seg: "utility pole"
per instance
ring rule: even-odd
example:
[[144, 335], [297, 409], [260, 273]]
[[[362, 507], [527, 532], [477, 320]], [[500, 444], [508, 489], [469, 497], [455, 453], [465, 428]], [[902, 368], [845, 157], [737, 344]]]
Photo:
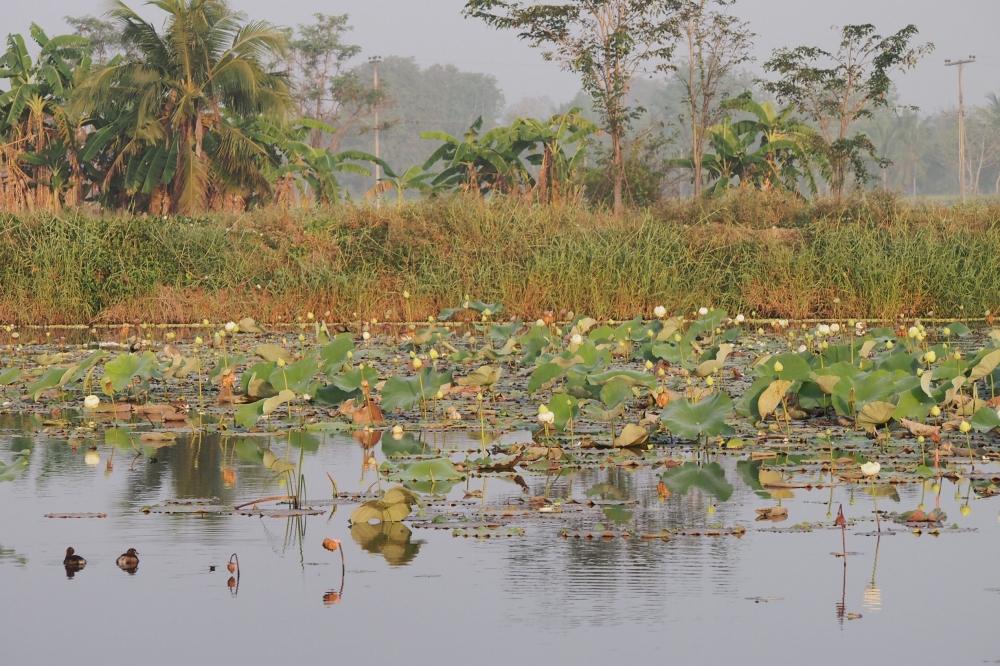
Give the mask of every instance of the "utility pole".
[[964, 94], [964, 69], [965, 65], [976, 63], [975, 55], [970, 55], [967, 59], [954, 60], [948, 59], [944, 62], [946, 67], [958, 67], [959, 98], [958, 115], [959, 147], [959, 181], [962, 204], [966, 202], [967, 193], [966, 176], [966, 140]]
[[[375, 94], [374, 115], [374, 153], [375, 157], [381, 159], [380, 132], [379, 102], [378, 97], [380, 88], [379, 73], [378, 66], [382, 59], [380, 56], [373, 56], [368, 60], [372, 64], [373, 72], [373, 89]], [[380, 207], [381, 201], [381, 193], [378, 189], [381, 183], [382, 173], [381, 164], [375, 163], [375, 186], [376, 198], [375, 196], [376, 207]]]

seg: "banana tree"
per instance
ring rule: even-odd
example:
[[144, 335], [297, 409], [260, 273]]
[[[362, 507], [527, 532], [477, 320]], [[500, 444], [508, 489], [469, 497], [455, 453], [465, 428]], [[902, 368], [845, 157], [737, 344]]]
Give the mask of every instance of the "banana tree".
[[[823, 171], [825, 163], [817, 143], [818, 136], [812, 128], [795, 119], [792, 106], [777, 110], [771, 102], [760, 103], [745, 94], [723, 103], [726, 110], [743, 112], [751, 117], [737, 120], [727, 116], [722, 122], [707, 129], [708, 142], [710, 150], [703, 159], [703, 168], [715, 181], [707, 192], [714, 195], [734, 186], [751, 187], [764, 190], [778, 188], [795, 191], [802, 182], [813, 194], [818, 190], [813, 171], [816, 167]], [[671, 161], [672, 166], [693, 168], [693, 161], [689, 158]]]
[[[582, 116], [579, 109], [575, 108], [566, 113], [554, 115], [546, 121], [528, 118], [515, 119], [510, 130], [517, 135], [520, 141], [533, 144], [533, 152], [524, 159], [538, 170], [533, 177], [534, 191], [541, 202], [550, 202], [560, 197], [560, 189], [570, 182], [586, 158], [586, 149], [589, 138], [598, 131], [597, 126]], [[575, 146], [574, 150], [570, 151], [570, 146]]]
[[14, 34], [7, 37], [7, 49], [0, 58], [0, 78], [7, 80], [8, 90], [0, 94], [0, 129], [6, 138], [0, 160], [8, 175], [4, 188], [4, 205], [16, 208], [57, 208], [63, 203], [74, 203], [78, 200], [83, 177], [78, 155], [81, 119], [68, 110], [68, 100], [75, 82], [89, 69], [86, 39], [71, 35], [64, 35], [51, 38], [39, 27], [33, 23], [29, 33], [39, 49], [37, 57], [32, 58], [23, 36]]
[[511, 193], [521, 189], [532, 181], [526, 165], [522, 160], [523, 153], [532, 146], [533, 142], [523, 140], [508, 127], [495, 128], [482, 133], [483, 120], [480, 116], [460, 139], [444, 132], [433, 131], [420, 133], [422, 139], [442, 141], [442, 145], [433, 152], [423, 165], [423, 170], [427, 172], [439, 163], [443, 163], [443, 169], [431, 182], [436, 187], [477, 192], [483, 195], [494, 193]]

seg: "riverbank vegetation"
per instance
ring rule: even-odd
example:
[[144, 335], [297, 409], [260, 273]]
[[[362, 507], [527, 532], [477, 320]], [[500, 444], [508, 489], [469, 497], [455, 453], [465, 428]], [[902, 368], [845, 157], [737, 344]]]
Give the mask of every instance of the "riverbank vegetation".
[[330, 313], [328, 320], [424, 320], [470, 295], [507, 306], [505, 314], [533, 320], [545, 313], [587, 312], [598, 318], [627, 317], [660, 304], [678, 312], [709, 303], [751, 316], [788, 318], [848, 316], [889, 318], [929, 315], [979, 317], [1000, 307], [1000, 205], [974, 203], [964, 207], [914, 206], [886, 197], [857, 201], [808, 203], [787, 193], [736, 193], [703, 203], [690, 202], [632, 211], [618, 217], [569, 203], [541, 206], [508, 198], [485, 201], [471, 194], [396, 206], [347, 206], [188, 217], [137, 215], [36, 214], [0, 218], [0, 321], [28, 323], [188, 322], [248, 315], [263, 321], [291, 321], [307, 312]]

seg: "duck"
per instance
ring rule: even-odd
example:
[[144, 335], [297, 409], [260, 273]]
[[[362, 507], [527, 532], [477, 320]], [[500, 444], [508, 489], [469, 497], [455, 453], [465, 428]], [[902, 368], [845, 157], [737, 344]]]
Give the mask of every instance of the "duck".
[[63, 563], [65, 567], [70, 568], [81, 569], [86, 566], [86, 559], [75, 553], [74, 547], [68, 547], [66, 550], [66, 554]]
[[126, 552], [122, 554], [117, 558], [116, 563], [119, 568], [129, 573], [135, 573], [139, 564], [139, 559], [138, 554], [135, 548], [129, 548]]

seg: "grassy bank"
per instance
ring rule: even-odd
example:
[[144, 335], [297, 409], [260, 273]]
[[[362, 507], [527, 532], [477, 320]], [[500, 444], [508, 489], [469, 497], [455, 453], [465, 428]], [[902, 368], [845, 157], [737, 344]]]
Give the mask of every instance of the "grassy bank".
[[[297, 211], [265, 210], [237, 217], [175, 218], [83, 214], [0, 218], [0, 322], [59, 323], [142, 321], [177, 322], [253, 316], [263, 321], [287, 321], [308, 311], [329, 312], [332, 319], [422, 319], [460, 301], [465, 294], [504, 304], [508, 313], [532, 319], [548, 308], [585, 312], [597, 317], [627, 317], [661, 303], [674, 311], [710, 304], [741, 312], [793, 318], [816, 316], [981, 315], [1000, 306], [1000, 204], [975, 204], [967, 207], [909, 206], [884, 197], [845, 205], [809, 204], [781, 196], [741, 195], [714, 202], [632, 212], [621, 220], [575, 206], [541, 208], [515, 203], [459, 198], [376, 210], [366, 207]], [[414, 296], [404, 305], [403, 290]]]

